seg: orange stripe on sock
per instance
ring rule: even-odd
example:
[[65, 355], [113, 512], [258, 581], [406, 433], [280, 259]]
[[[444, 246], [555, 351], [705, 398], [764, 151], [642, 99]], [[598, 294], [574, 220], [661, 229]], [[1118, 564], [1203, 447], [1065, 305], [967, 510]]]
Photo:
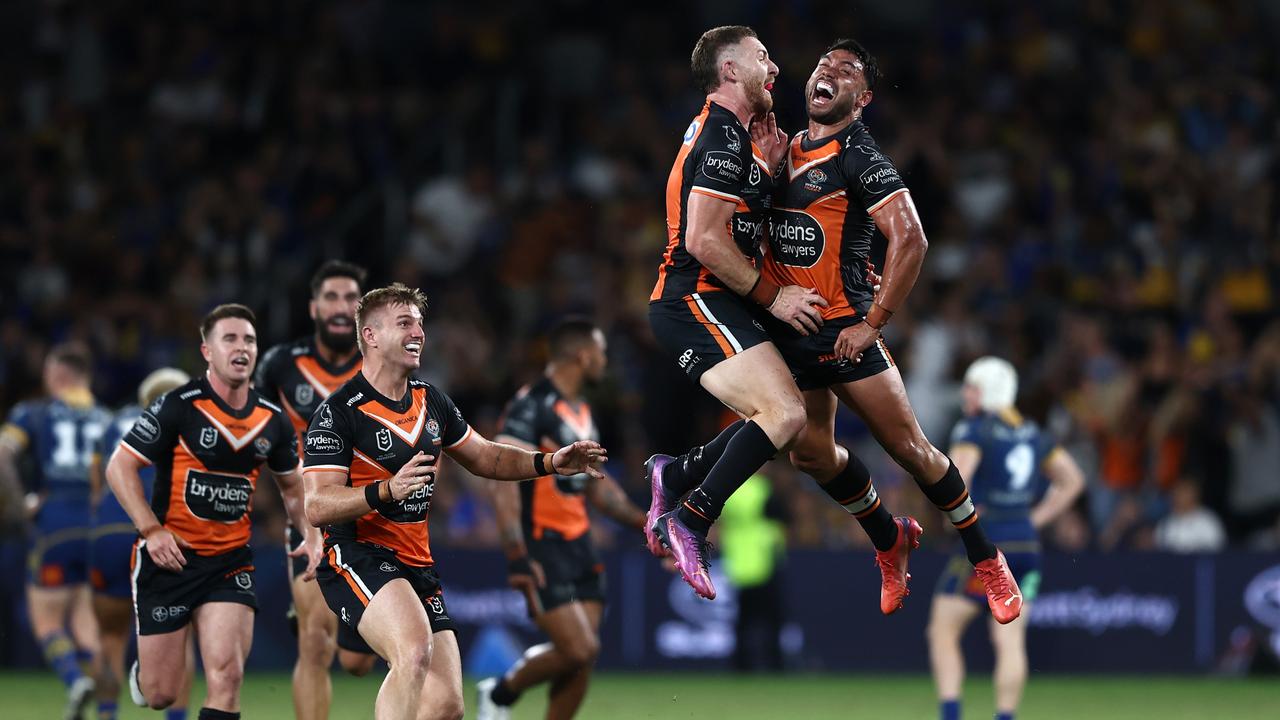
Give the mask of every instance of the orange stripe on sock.
[[872, 487], [872, 482], [869, 478], [867, 485], [857, 494], [845, 500], [839, 502], [842, 506], [850, 504], [867, 496]]
[[861, 519], [872, 514], [875, 510], [881, 506], [881, 501], [878, 497], [873, 505], [869, 508], [861, 512], [854, 515], [855, 519]]
[[976, 522], [978, 518], [977, 511], [966, 520], [965, 520], [960, 523], [952, 523], [956, 529], [963, 529], [968, 527]]
[[966, 490], [960, 497], [950, 504], [942, 507], [943, 512], [948, 512], [960, 506], [969, 496]]
[[682, 503], [684, 507], [705, 520], [711, 522], [710, 518], [691, 505], [687, 502]]
[[696, 302], [691, 298], [686, 298], [686, 302], [695, 319], [705, 327], [711, 335], [726, 357], [731, 357], [736, 354], [732, 346], [724, 336], [717, 326], [709, 321], [701, 311]]

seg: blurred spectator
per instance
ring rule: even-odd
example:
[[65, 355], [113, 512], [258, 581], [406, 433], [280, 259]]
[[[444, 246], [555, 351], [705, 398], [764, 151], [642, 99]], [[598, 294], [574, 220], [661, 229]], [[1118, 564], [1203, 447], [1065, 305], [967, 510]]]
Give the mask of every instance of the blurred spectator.
[[1154, 540], [1157, 549], [1179, 553], [1200, 553], [1221, 551], [1226, 545], [1226, 534], [1223, 525], [1214, 513], [1201, 504], [1199, 486], [1194, 479], [1184, 478], [1175, 484], [1170, 495], [1170, 513], [1156, 524]]

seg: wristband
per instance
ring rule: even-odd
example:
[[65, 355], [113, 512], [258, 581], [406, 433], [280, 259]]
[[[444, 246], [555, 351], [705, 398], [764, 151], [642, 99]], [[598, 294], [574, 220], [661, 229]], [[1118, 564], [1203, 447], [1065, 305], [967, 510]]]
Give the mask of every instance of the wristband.
[[[894, 313], [873, 300], [872, 306], [864, 317], [864, 321], [869, 325], [878, 330], [883, 329], [888, 323]], [[872, 313], [877, 309], [884, 314], [883, 319], [878, 323], [873, 322], [871, 318]]]
[[766, 308], [770, 308], [776, 300], [781, 291], [781, 287], [766, 278], [761, 274], [757, 278], [750, 291], [747, 293], [747, 297], [758, 304]]
[[[546, 453], [540, 452], [534, 453], [533, 463], [536, 476], [540, 477], [552, 474], [552, 471], [547, 469], [545, 462]], [[552, 462], [552, 466], [554, 467], [554, 462]]]
[[508, 560], [507, 569], [509, 575], [528, 575], [532, 576], [534, 573], [531, 563], [527, 555], [522, 556]]
[[366, 501], [372, 510], [378, 510], [382, 508], [384, 504], [380, 497], [380, 486], [383, 481], [376, 481], [366, 485], [364, 491]]

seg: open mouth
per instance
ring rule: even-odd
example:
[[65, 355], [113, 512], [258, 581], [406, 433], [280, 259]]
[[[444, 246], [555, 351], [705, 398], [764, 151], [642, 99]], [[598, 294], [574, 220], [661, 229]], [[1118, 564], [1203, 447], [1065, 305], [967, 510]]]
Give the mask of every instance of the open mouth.
[[819, 80], [815, 85], [813, 96], [811, 102], [816, 105], [827, 105], [834, 99], [836, 92], [835, 88], [829, 81], [823, 80]]
[[406, 352], [415, 357], [419, 357], [421, 352], [422, 346], [421, 342], [411, 342], [403, 344], [403, 347]]
[[335, 316], [327, 320], [326, 324], [329, 328], [339, 330], [348, 330], [354, 328], [354, 322], [352, 318], [341, 316]]
[[237, 357], [231, 360], [231, 364], [233, 367], [247, 369], [249, 366], [249, 358], [242, 356], [241, 357]]

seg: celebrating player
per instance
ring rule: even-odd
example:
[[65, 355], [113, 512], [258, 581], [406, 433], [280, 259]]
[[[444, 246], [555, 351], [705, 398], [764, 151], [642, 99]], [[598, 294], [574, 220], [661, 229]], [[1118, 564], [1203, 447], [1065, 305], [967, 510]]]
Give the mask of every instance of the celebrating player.
[[[575, 475], [546, 475], [522, 484], [497, 483], [493, 493], [512, 586], [524, 592], [535, 622], [551, 641], [530, 648], [502, 678], [489, 678], [477, 684], [479, 720], [505, 720], [520, 693], [539, 683], [550, 682], [547, 718], [573, 718], [584, 698], [599, 645], [599, 628], [605, 600], [603, 567], [590, 541], [586, 501], [625, 526], [643, 529], [645, 512], [632, 504], [614, 480], [607, 475], [597, 479], [583, 473]], [[606, 367], [606, 340], [601, 330], [585, 318], [566, 318], [549, 335], [550, 361], [541, 380], [520, 390], [507, 409], [498, 440], [527, 450], [549, 452], [577, 440], [598, 440], [590, 408], [581, 395], [583, 386], [601, 381]]]
[[[149, 407], [162, 395], [191, 380], [186, 373], [174, 368], [163, 368], [150, 373], [140, 385], [138, 392], [139, 405], [130, 405], [117, 412], [95, 449], [91, 475], [93, 495], [95, 499], [90, 552], [90, 582], [93, 593], [93, 610], [99, 627], [101, 650], [96, 682], [97, 720], [115, 720], [131, 626], [132, 612], [130, 572], [132, 547], [138, 535], [128, 515], [105, 483], [103, 476], [103, 462], [132, 428], [145, 408]], [[194, 667], [189, 667], [185, 680], [172, 706], [166, 710], [166, 720], [184, 720]], [[150, 466], [139, 469], [145, 493], [150, 499], [154, 481], [154, 470]]]
[[[666, 484], [662, 472], [650, 472], [652, 499], [645, 530], [650, 551], [662, 556], [668, 547], [683, 578], [704, 598], [715, 597], [706, 554], [706, 534], [728, 498], [755, 471], [793, 440], [804, 424], [804, 403], [786, 366], [755, 315], [753, 302], [800, 333], [815, 332], [823, 321], [816, 306], [826, 302], [808, 286], [778, 286], [754, 266], [767, 222], [774, 180], [772, 174], [786, 150], [785, 137], [773, 124], [771, 88], [779, 70], [751, 28], [727, 25], [704, 32], [692, 52], [691, 65], [695, 81], [706, 94], [706, 103], [687, 129], [666, 187], [668, 243], [650, 299], [649, 318], [655, 337], [687, 376], [745, 419], [715, 440], [705, 476], [681, 503], [686, 487]], [[748, 128], [755, 121], [768, 130], [754, 140]]]
[[[1071, 507], [1085, 486], [1083, 475], [1075, 461], [1032, 422], [1023, 420], [1015, 408], [1018, 375], [1008, 361], [988, 356], [975, 361], [965, 373], [963, 392], [965, 417], [953, 429], [950, 454], [960, 474], [968, 480], [975, 500], [982, 506], [989, 533], [1008, 553], [1008, 564], [1022, 588], [1024, 616], [1004, 626], [991, 626], [996, 658], [994, 675], [996, 720], [1013, 720], [1028, 675], [1025, 639], [1028, 615], [1040, 583], [1040, 549], [1037, 532]], [[965, 629], [978, 614], [984, 590], [963, 557], [952, 559], [937, 585], [928, 630], [931, 663], [939, 698], [941, 720], [959, 720], [964, 664], [960, 641]], [[1032, 508], [1032, 502], [1042, 488], [1041, 473], [1050, 481], [1042, 500]]]
[[[138, 635], [138, 656], [129, 677], [134, 702], [161, 710], [175, 701], [186, 673], [185, 646], [193, 622], [208, 687], [201, 720], [238, 719], [244, 663], [251, 648], [255, 603], [253, 556], [250, 547], [250, 502], [263, 463], [274, 473], [286, 510], [298, 527], [306, 527], [295, 433], [282, 409], [261, 397], [249, 384], [257, 357], [255, 317], [246, 306], [232, 304], [215, 307], [201, 322], [201, 353], [208, 363], [206, 374], [164, 395], [142, 414], [114, 452], [106, 470], [108, 483], [140, 534], [133, 553], [133, 592]], [[157, 468], [151, 504], [146, 499], [138, 470], [153, 463]], [[312, 571], [319, 558], [319, 534], [311, 531], [307, 539]]]
[[340, 620], [354, 630], [391, 666], [373, 708], [376, 718], [458, 719], [463, 715], [461, 664], [458, 646], [429, 547], [427, 520], [440, 454], [446, 452], [472, 474], [503, 480], [517, 480], [553, 474], [602, 476], [594, 466], [605, 459], [605, 451], [594, 441], [576, 441], [551, 453], [533, 452], [489, 441], [473, 431], [448, 396], [435, 387], [411, 377], [419, 365], [424, 341], [422, 321], [427, 299], [419, 290], [395, 284], [366, 293], [356, 309], [356, 327], [364, 362], [360, 372], [322, 403], [310, 422], [305, 444], [306, 512], [312, 524], [325, 526], [326, 551], [318, 576], [327, 603]]
[[[315, 326], [314, 336], [275, 346], [265, 353], [256, 373], [255, 390], [283, 406], [300, 438], [305, 433], [309, 420], [320, 403], [359, 371], [361, 358], [356, 345], [355, 310], [367, 272], [357, 265], [332, 259], [322, 264], [311, 278], [309, 312]], [[360, 675], [370, 670], [376, 657], [350, 628], [340, 628], [336, 618], [328, 608], [316, 583], [304, 579], [307, 559], [299, 552], [303, 536], [297, 527], [288, 526], [287, 541], [290, 552], [291, 585], [298, 640], [298, 656], [293, 673], [292, 690], [296, 717], [300, 720], [322, 720], [328, 717], [332, 691], [329, 671], [338, 648], [342, 666]]]
[[23, 508], [23, 493], [17, 470], [17, 457], [29, 450], [34, 454], [39, 474], [26, 501], [27, 512], [34, 514], [26, 593], [32, 628], [45, 658], [66, 686], [68, 694], [65, 717], [78, 719], [82, 710], [93, 699], [94, 680], [83, 671], [97, 660], [99, 640], [87, 581], [91, 509], [88, 470], [94, 445], [111, 419], [107, 410], [97, 406], [90, 392], [90, 357], [87, 349], [75, 343], [54, 346], [44, 362], [43, 379], [48, 398], [17, 404], [0, 431], [0, 484], [10, 508]]

